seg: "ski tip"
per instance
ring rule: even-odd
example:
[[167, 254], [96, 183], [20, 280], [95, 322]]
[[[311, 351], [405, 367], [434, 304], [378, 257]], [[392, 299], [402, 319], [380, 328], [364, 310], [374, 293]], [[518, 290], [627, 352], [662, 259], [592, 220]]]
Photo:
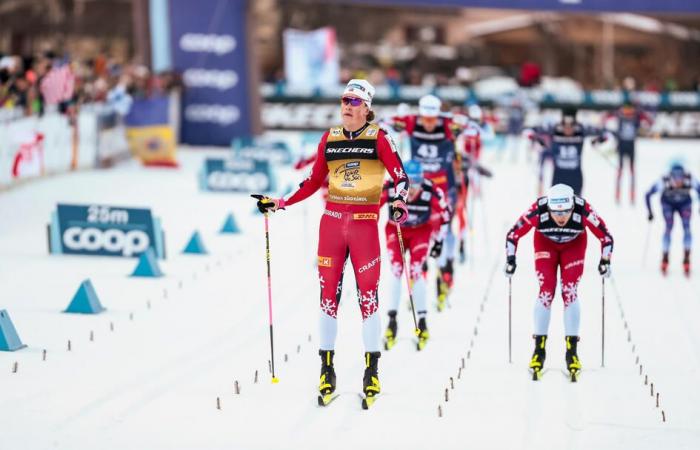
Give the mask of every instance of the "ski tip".
[[279, 379], [276, 377], [272, 377], [271, 383], [273, 384], [277, 384], [279, 383]]

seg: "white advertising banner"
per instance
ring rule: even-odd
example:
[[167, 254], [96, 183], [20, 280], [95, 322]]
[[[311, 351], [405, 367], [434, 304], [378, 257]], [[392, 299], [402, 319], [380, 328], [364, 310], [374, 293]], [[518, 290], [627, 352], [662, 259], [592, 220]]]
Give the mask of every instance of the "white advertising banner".
[[339, 59], [335, 29], [327, 27], [312, 31], [305, 31], [290, 29], [285, 30], [283, 35], [285, 64], [285, 77], [290, 86], [306, 87], [315, 89], [323, 87], [336, 86], [339, 82], [340, 74]]

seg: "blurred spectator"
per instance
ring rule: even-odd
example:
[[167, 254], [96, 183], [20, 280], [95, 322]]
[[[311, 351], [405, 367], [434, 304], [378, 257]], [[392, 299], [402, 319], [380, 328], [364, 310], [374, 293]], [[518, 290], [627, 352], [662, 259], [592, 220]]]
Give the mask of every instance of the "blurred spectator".
[[541, 70], [538, 64], [530, 61], [526, 61], [521, 65], [519, 77], [519, 82], [521, 86], [526, 87], [531, 87], [535, 86], [539, 84], [541, 79]]
[[182, 87], [180, 79], [172, 73], [152, 74], [146, 66], [129, 64], [121, 65], [105, 54], [84, 61], [67, 57], [57, 58], [55, 53], [49, 51], [42, 54], [21, 57], [13, 55], [0, 55], [0, 109], [20, 109], [26, 114], [42, 114], [47, 105], [56, 105], [60, 111], [74, 117], [78, 106], [84, 103], [109, 101], [108, 96], [122, 111], [128, 99], [163, 94]]

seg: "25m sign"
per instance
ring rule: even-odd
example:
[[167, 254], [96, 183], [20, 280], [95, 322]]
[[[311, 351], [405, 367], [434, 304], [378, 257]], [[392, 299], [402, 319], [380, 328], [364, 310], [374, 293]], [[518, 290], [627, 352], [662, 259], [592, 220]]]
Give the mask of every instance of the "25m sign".
[[131, 257], [138, 256], [149, 248], [153, 248], [158, 257], [164, 258], [163, 234], [159, 220], [153, 216], [150, 209], [120, 207], [104, 205], [78, 205], [58, 204], [56, 210], [52, 215], [49, 231], [49, 249], [52, 254], [68, 254]]

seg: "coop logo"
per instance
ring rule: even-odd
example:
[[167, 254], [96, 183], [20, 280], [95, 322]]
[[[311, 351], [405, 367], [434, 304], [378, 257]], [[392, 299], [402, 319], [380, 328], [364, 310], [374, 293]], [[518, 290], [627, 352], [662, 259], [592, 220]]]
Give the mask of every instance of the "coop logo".
[[180, 49], [187, 52], [195, 52], [214, 53], [220, 56], [230, 53], [237, 47], [237, 41], [233, 36], [229, 35], [206, 34], [192, 33], [188, 33], [181, 36], [179, 43]]
[[159, 220], [153, 216], [150, 209], [118, 207], [105, 205], [78, 205], [58, 204], [55, 212], [53, 212], [49, 229], [49, 244], [50, 252], [56, 254], [71, 254], [99, 256], [135, 257], [152, 247], [158, 257], [163, 257], [163, 235]]
[[222, 91], [230, 89], [236, 86], [239, 81], [239, 77], [236, 71], [230, 70], [187, 69], [183, 75], [183, 79], [186, 86], [192, 88], [214, 88]]
[[107, 252], [119, 254], [126, 257], [130, 257], [141, 253], [147, 250], [150, 245], [150, 240], [148, 235], [144, 232], [140, 230], [135, 230], [125, 231], [118, 229], [109, 229], [70, 227], [63, 234], [63, 244], [68, 249], [76, 251], [85, 251], [94, 252], [103, 250]]
[[235, 106], [215, 104], [194, 104], [186, 107], [185, 112], [185, 118], [191, 122], [206, 122], [215, 123], [222, 126], [227, 126], [237, 122], [240, 118], [240, 112], [239, 108]]
[[207, 178], [208, 186], [210, 190], [223, 191], [245, 191], [249, 192], [262, 191], [268, 191], [270, 186], [269, 177], [264, 173], [240, 173], [220, 171], [210, 172]]

